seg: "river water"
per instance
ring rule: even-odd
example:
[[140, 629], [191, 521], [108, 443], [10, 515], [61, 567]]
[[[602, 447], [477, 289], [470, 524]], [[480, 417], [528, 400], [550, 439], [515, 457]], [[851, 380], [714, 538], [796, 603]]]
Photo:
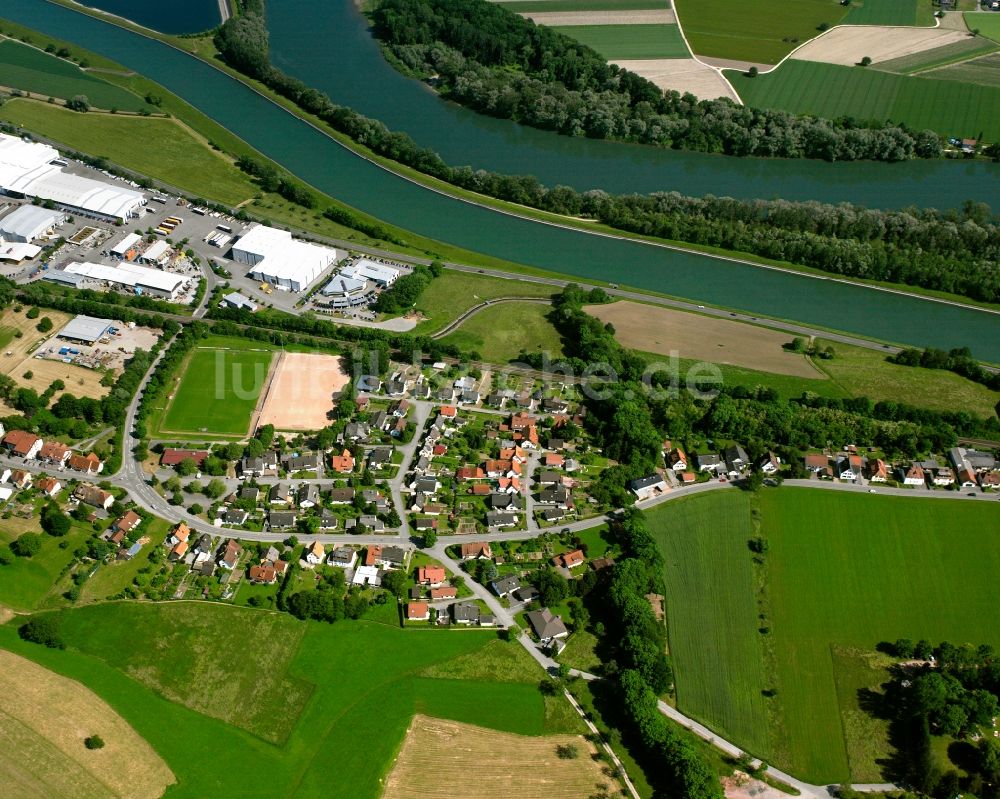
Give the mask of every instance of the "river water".
[[0, 0], [0, 15], [92, 49], [154, 79], [311, 184], [350, 205], [409, 230], [479, 252], [573, 276], [610, 281], [709, 303], [913, 345], [942, 347], [969, 346], [978, 357], [1000, 363], [1000, 317], [985, 312], [791, 273], [784, 273], [607, 237], [595, 236], [511, 217], [431, 192], [367, 162], [227, 75], [166, 45], [43, 0]]
[[211, 29], [219, 25], [221, 21], [221, 14], [218, 0], [147, 0], [80, 0], [84, 5], [127, 18], [143, 26], [169, 34], [182, 34], [199, 32]]

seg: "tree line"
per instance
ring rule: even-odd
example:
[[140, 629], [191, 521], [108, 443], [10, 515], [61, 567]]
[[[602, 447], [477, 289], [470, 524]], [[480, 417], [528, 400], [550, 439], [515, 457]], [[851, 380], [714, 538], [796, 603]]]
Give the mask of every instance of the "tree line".
[[897, 161], [941, 156], [940, 138], [932, 130], [917, 131], [882, 120], [858, 120], [847, 116], [832, 120], [741, 106], [728, 99], [699, 100], [689, 93], [662, 91], [647, 79], [607, 62], [599, 53], [554, 29], [538, 25], [501, 6], [481, 0], [382, 0], [370, 13], [374, 33], [394, 57], [410, 71], [433, 79], [443, 95], [479, 112], [567, 135], [627, 141], [685, 150], [743, 156]]
[[[325, 94], [275, 68], [269, 61], [266, 25], [260, 20], [259, 35], [245, 41], [226, 29], [236, 18], [225, 23], [215, 41], [225, 61], [262, 82], [326, 124], [377, 154], [464, 189], [557, 214], [590, 217], [617, 229], [698, 245], [714, 247], [807, 266], [843, 276], [895, 282], [954, 293], [989, 302], [1000, 302], [1000, 275], [994, 266], [1000, 254], [1000, 227], [985, 205], [969, 203], [960, 211], [873, 211], [848, 204], [685, 197], [676, 193], [661, 193], [650, 196], [614, 196], [599, 190], [581, 192], [566, 186], [545, 187], [535, 176], [505, 175], [463, 166], [448, 166], [435, 151], [417, 145], [410, 137], [331, 101]], [[358, 228], [359, 220], [335, 219], [379, 238], [389, 232]], [[246, 47], [259, 48], [252, 59], [245, 56]], [[731, 128], [743, 130], [748, 125], [732, 123]]]
[[1000, 373], [991, 372], [985, 369], [973, 358], [969, 349], [964, 347], [945, 351], [931, 348], [923, 349], [905, 349], [888, 358], [890, 362], [907, 366], [916, 366], [931, 369], [941, 369], [951, 371], [963, 377], [986, 386], [994, 391], [1000, 391]]

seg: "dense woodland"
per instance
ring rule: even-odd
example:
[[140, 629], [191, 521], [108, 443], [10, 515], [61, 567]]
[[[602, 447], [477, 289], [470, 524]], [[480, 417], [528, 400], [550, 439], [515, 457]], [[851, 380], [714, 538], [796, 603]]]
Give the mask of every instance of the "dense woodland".
[[693, 95], [661, 90], [647, 79], [608, 63], [597, 52], [559, 32], [524, 19], [513, 12], [485, 0], [383, 0], [371, 13], [374, 32], [394, 57], [412, 71], [435, 80], [442, 94], [479, 112], [570, 135], [627, 141], [672, 148], [743, 156], [898, 161], [918, 157], [938, 157], [941, 153], [940, 139], [933, 131], [916, 132], [892, 123], [845, 118], [829, 120], [745, 107], [726, 99], [698, 101]]
[[[716, 247], [804, 265], [843, 276], [895, 282], [955, 293], [983, 301], [1000, 302], [1000, 225], [987, 207], [970, 203], [961, 212], [907, 209], [900, 211], [869, 210], [847, 204], [686, 197], [672, 192], [647, 196], [613, 196], [601, 191], [580, 192], [565, 186], [546, 188], [533, 176], [511, 176], [447, 165], [434, 151], [417, 146], [407, 135], [388, 130], [384, 124], [332, 103], [323, 93], [275, 69], [269, 62], [266, 28], [250, 7], [247, 14], [225, 23], [215, 41], [228, 63], [265, 83], [335, 129], [378, 154], [465, 189], [555, 213], [591, 217], [618, 229], [699, 245]], [[274, 176], [275, 185], [292, 193], [293, 181]], [[594, 75], [606, 75], [611, 68], [600, 62]], [[354, 219], [338, 220], [356, 227]], [[387, 231], [371, 230], [373, 236]], [[253, 164], [243, 166], [253, 173]]]

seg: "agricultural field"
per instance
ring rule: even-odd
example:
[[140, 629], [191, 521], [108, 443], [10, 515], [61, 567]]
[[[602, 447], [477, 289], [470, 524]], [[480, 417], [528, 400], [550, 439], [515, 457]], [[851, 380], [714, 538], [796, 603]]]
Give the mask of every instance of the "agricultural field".
[[143, 108], [155, 110], [135, 94], [108, 83], [80, 69], [77, 65], [22, 43], [9, 39], [2, 39], [0, 43], [0, 85], [67, 100], [79, 95], [86, 96], [92, 106], [105, 109], [117, 108], [128, 111], [137, 111]]
[[496, 4], [518, 13], [533, 13], [595, 11], [659, 10], [671, 8], [668, 0], [511, 0], [507, 2], [500, 1]]
[[208, 197], [223, 203], [235, 205], [255, 195], [257, 188], [227, 157], [214, 150], [195, 133], [175, 118], [121, 116], [92, 113], [82, 114], [37, 101], [13, 98], [0, 108], [0, 119], [22, 127], [80, 151], [103, 156], [126, 168], [162, 179], [198, 196]]
[[850, 66], [856, 65], [866, 58], [875, 63], [884, 62], [905, 58], [928, 57], [931, 53], [947, 48], [977, 46], [982, 44], [982, 40], [972, 39], [967, 32], [940, 28], [904, 28], [888, 26], [842, 26], [829, 31], [798, 49], [791, 55], [792, 59]]
[[[0, 650], [0, 778], [6, 796], [43, 796], [52, 799], [74, 799], [78, 797], [156, 799], [175, 781], [172, 773], [155, 751], [102, 699], [79, 683], [61, 676], [23, 657]], [[97, 732], [105, 743], [102, 749], [91, 750], [84, 747], [84, 739]]]
[[787, 3], [780, 0], [766, 0], [750, 5], [733, 5], [722, 0], [681, 0], [675, 3], [675, 9], [689, 44], [695, 54], [724, 59], [731, 59], [768, 64], [776, 63], [798, 45], [817, 35], [822, 24], [832, 26], [840, 22], [847, 10], [836, 0], [793, 0]]
[[927, 76], [942, 80], [957, 81], [965, 83], [973, 83], [1000, 88], [1000, 54], [996, 53], [969, 61], [949, 66], [929, 72]]
[[1000, 42], [1000, 14], [993, 12], [971, 12], [964, 15], [965, 22], [970, 31], [974, 30], [978, 30], [982, 36], [986, 37], [995, 41]]
[[[455, 795], [457, 785], [461, 796], [471, 799], [501, 796], [517, 796], [526, 799], [578, 799], [591, 794], [596, 785], [616, 786], [603, 772], [597, 749], [585, 737], [568, 735], [533, 737], [500, 732], [465, 724], [417, 715], [412, 721], [394, 766], [386, 781], [384, 799], [431, 799]], [[573, 747], [579, 756], [575, 759], [559, 757], [560, 747]], [[475, 780], [470, 784], [469, 763], [475, 763]]]
[[416, 301], [416, 310], [426, 318], [413, 331], [415, 335], [430, 334], [443, 328], [467, 310], [487, 300], [510, 297], [550, 298], [557, 291], [556, 287], [541, 283], [503, 278], [447, 269], [441, 276], [432, 281]]
[[[938, 70], [926, 76], [935, 78], [943, 77], [941, 68], [955, 64], [968, 62], [975, 64], [979, 56], [987, 55], [1000, 49], [1000, 45], [981, 37], [966, 37], [961, 40], [925, 51], [878, 62], [872, 65], [875, 69], [902, 74], [910, 74], [932, 70]], [[992, 85], [987, 81], [970, 80], [969, 82], [979, 82], [985, 85]]]
[[[179, 783], [170, 792], [176, 797], [260, 795], [262, 774], [290, 796], [376, 799], [415, 713], [532, 737], [581, 731], [567, 702], [567, 713], [549, 715], [537, 683], [543, 674], [518, 645], [498, 641], [494, 631], [407, 631], [372, 621], [340, 622], [334, 625], [301, 622], [280, 614], [207, 603], [111, 603], [63, 611], [62, 622], [67, 651], [57, 652], [20, 641], [10, 625], [0, 626], [0, 645], [79, 681], [108, 700], [166, 762]], [[502, 682], [477, 677], [471, 663], [458, 672], [467, 676], [421, 677], [426, 670], [473, 654], [488, 646], [509, 648], [516, 663]], [[194, 757], [191, 752], [213, 752], [211, 757]]]
[[622, 59], [641, 59], [686, 58], [689, 54], [677, 26], [672, 24], [609, 24], [605, 25], [579, 25], [554, 27], [558, 31], [590, 47], [610, 61]]
[[239, 349], [199, 346], [189, 356], [171, 394], [160, 426], [162, 431], [193, 434], [199, 433], [242, 436], [246, 435], [261, 392], [265, 384], [274, 353], [262, 342], [250, 342], [247, 349]]
[[849, 11], [842, 21], [844, 24], [859, 25], [929, 26], [934, 25], [931, 4], [920, 0], [852, 0]]
[[733, 490], [673, 501], [647, 513], [648, 523], [664, 554], [670, 648], [676, 674], [678, 707], [760, 757], [773, 752], [768, 721], [768, 707], [760, 689], [768, 685], [756, 604], [750, 558], [747, 542], [753, 535], [750, 512], [750, 501], [745, 493]]
[[487, 362], [504, 363], [517, 358], [520, 352], [548, 352], [553, 360], [563, 356], [559, 333], [546, 317], [550, 309], [547, 304], [534, 303], [508, 302], [485, 308], [471, 316], [454, 332], [444, 337], [443, 342], [456, 345], [467, 351], [477, 351]]
[[[1000, 631], [993, 622], [992, 586], [1000, 559], [995, 543], [995, 508], [982, 503], [866, 495], [798, 488], [765, 491], [756, 498], [728, 491], [671, 503], [649, 513], [650, 527], [659, 536], [666, 558], [667, 602], [672, 656], [676, 664], [679, 707], [721, 731], [733, 732], [736, 741], [802, 779], [822, 785], [848, 779], [871, 780], [874, 760], [890, 753], [870, 751], [878, 734], [847, 697], [838, 697], [838, 686], [867, 686], [873, 664], [859, 664], [857, 652], [848, 659], [832, 654], [847, 649], [870, 654], [880, 641], [905, 638], [1000, 644]], [[770, 544], [766, 559], [769, 634], [760, 635], [753, 586], [753, 570], [748, 547], [754, 503], [759, 505], [761, 533]], [[760, 716], [761, 690], [777, 689], [770, 716]], [[773, 675], [759, 664], [763, 662], [776, 664]]]
[[751, 105], [831, 118], [850, 116], [860, 119], [890, 120], [907, 124], [916, 129], [930, 129], [942, 135], [961, 137], [982, 137], [990, 141], [1000, 139], [1000, 89], [985, 86], [959, 84], [922, 77], [906, 77], [864, 68], [790, 60], [772, 73], [751, 78], [735, 71], [727, 71], [727, 76], [745, 102]]

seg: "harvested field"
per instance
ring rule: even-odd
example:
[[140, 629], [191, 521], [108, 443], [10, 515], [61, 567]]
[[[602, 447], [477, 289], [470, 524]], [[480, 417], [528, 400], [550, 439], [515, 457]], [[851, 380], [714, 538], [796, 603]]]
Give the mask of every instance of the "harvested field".
[[673, 59], [617, 60], [619, 66], [646, 78], [662, 89], [673, 90], [683, 93], [688, 92], [701, 99], [713, 99], [723, 97], [737, 100], [737, 94], [726, 80], [715, 70], [691, 58], [677, 58]]
[[[460, 796], [466, 799], [477, 797], [517, 796], [521, 799], [577, 799], [594, 794], [600, 786], [615, 787], [611, 780], [602, 773], [600, 763], [589, 756], [597, 751], [583, 736], [568, 735], [533, 737], [505, 733], [465, 724], [418, 715], [414, 717], [394, 766], [387, 779], [383, 799], [431, 799]], [[574, 759], [557, 757], [557, 748], [561, 746], [575, 746], [580, 756]], [[475, 764], [474, 777], [470, 772], [470, 764]]]
[[833, 29], [811, 41], [792, 55], [793, 59], [850, 66], [858, 63], [865, 57], [870, 57], [876, 63], [911, 55], [969, 39], [968, 34], [959, 31], [934, 28], [908, 28], [877, 26], [841, 26]]
[[[966, 36], [963, 40], [928, 50], [877, 63], [872, 68], [904, 74], [913, 74], [920, 73], [954, 64], [965, 63], [1000, 49], [996, 43], [984, 38]], [[931, 78], [937, 73], [930, 73]]]
[[568, 26], [601, 25], [672, 24], [676, 22], [674, 12], [669, 9], [657, 9], [655, 10], [608, 10], [553, 12], [527, 12], [520, 15], [539, 24], [550, 26]]
[[667, 355], [674, 351], [682, 358], [734, 365], [773, 373], [815, 378], [823, 376], [804, 356], [784, 351], [781, 346], [790, 340], [790, 334], [728, 320], [702, 316], [665, 308], [624, 301], [603, 305], [586, 306], [584, 310], [604, 322], [611, 322], [615, 327], [617, 339], [628, 348]]
[[[168, 767], [147, 742], [103, 700], [79, 683], [56, 674], [31, 661], [9, 652], [0, 650], [0, 780], [6, 796], [78, 799], [82, 797], [129, 797], [133, 799], [156, 799], [176, 780]], [[106, 743], [103, 749], [89, 750], [84, 747], [84, 738], [97, 733]]]
[[615, 24], [579, 25], [562, 26], [553, 28], [592, 48], [609, 61], [620, 63], [620, 59], [679, 58], [690, 55], [676, 24], [633, 24], [629, 25]]
[[928, 77], [945, 80], [958, 81], [964, 83], [974, 83], [982, 85], [1000, 87], [1000, 54], [993, 54], [969, 61], [934, 70], [927, 73]]
[[319, 430], [328, 424], [328, 414], [334, 406], [333, 398], [349, 381], [349, 376], [344, 370], [341, 357], [317, 353], [283, 353], [278, 360], [263, 398], [254, 427], [266, 424], [273, 424], [277, 430]]

